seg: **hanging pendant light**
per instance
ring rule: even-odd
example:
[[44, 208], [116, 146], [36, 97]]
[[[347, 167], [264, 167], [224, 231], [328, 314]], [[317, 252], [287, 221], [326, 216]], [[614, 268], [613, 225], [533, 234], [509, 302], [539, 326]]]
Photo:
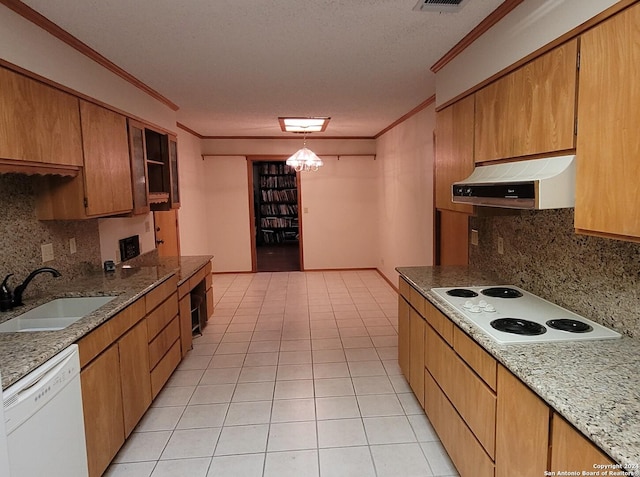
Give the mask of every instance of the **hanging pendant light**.
[[306, 147], [306, 134], [303, 138], [303, 147], [286, 160], [286, 164], [299, 172], [304, 171], [316, 171], [323, 165], [323, 161], [312, 151]]

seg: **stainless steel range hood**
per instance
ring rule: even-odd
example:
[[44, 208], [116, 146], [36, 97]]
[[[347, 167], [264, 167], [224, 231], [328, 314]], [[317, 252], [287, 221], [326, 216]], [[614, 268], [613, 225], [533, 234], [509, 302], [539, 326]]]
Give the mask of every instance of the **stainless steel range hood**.
[[550, 209], [575, 207], [575, 155], [562, 156], [483, 166], [477, 166], [472, 174], [465, 180], [452, 184], [452, 202], [461, 203], [483, 206], [523, 209]]

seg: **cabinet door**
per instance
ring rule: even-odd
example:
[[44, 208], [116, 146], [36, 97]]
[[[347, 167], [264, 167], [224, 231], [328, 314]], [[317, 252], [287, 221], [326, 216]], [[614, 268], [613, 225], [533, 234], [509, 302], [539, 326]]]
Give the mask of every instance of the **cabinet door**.
[[124, 430], [126, 437], [130, 434], [151, 404], [151, 386], [149, 364], [147, 332], [146, 323], [142, 320], [118, 341], [123, 407]]
[[577, 76], [577, 40], [572, 40], [528, 63], [477, 92], [475, 108], [475, 163], [479, 162], [575, 149], [574, 131]]
[[45, 163], [82, 166], [83, 162], [79, 111], [77, 98], [19, 74], [0, 67], [0, 158]]
[[544, 474], [547, 468], [550, 411], [547, 405], [532, 391], [502, 366], [498, 366], [497, 397], [495, 472], [495, 477], [539, 477]]
[[133, 209], [133, 214], [143, 214], [148, 213], [150, 209], [148, 197], [148, 187], [146, 157], [146, 151], [144, 129], [144, 125], [128, 118], [129, 148], [132, 185]]
[[97, 477], [101, 476], [126, 439], [123, 421], [123, 409], [118, 347], [114, 344], [81, 371], [81, 384], [89, 473], [89, 477]]
[[173, 136], [169, 136], [169, 163], [170, 185], [170, 205], [171, 209], [180, 207], [180, 203], [178, 167], [177, 144], [177, 138]]
[[594, 464], [614, 464], [614, 462], [574, 428], [558, 414], [554, 413], [552, 423], [551, 452], [551, 471], [567, 470], [593, 472], [594, 470]]
[[398, 362], [402, 372], [408, 381], [410, 378], [410, 370], [409, 366], [410, 352], [410, 307], [407, 301], [400, 295], [398, 298]]
[[469, 216], [464, 213], [445, 211], [437, 211], [436, 247], [437, 251], [437, 265], [467, 265], [469, 258]]
[[575, 225], [577, 232], [590, 233], [638, 241], [640, 236], [640, 208], [638, 204], [640, 168], [640, 110], [637, 106], [640, 102], [640, 71], [637, 66], [640, 62], [640, 5], [634, 5], [585, 33], [581, 38], [581, 57], [578, 111], [577, 167], [576, 188]]
[[425, 320], [414, 310], [410, 308], [410, 336], [409, 379], [410, 385], [416, 397], [424, 410], [425, 405], [424, 398], [424, 383], [425, 361]]
[[95, 216], [129, 212], [133, 208], [131, 184], [131, 175], [126, 118], [119, 114], [85, 101], [81, 101], [80, 105], [84, 158], [84, 178], [85, 184], [86, 210], [87, 216]]
[[453, 182], [463, 180], [473, 172], [474, 166], [474, 96], [469, 96], [438, 112], [436, 116], [436, 144], [435, 167], [435, 200], [436, 208], [469, 213], [473, 213], [473, 206], [466, 204], [454, 204], [451, 200], [451, 186]]

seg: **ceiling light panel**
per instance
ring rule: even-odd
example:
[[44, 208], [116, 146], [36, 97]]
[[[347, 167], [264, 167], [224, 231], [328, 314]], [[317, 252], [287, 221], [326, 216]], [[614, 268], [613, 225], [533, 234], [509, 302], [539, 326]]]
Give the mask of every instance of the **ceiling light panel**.
[[301, 133], [308, 132], [306, 133], [315, 132], [324, 132], [330, 119], [329, 117], [278, 117], [281, 129], [284, 132], [297, 132]]

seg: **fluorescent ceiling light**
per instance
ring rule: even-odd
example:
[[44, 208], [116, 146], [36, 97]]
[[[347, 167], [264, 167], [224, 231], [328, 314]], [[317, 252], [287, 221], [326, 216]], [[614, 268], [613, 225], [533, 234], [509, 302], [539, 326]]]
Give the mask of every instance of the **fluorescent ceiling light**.
[[324, 132], [331, 117], [278, 117], [281, 129], [284, 132], [296, 132], [301, 133], [320, 132]]

